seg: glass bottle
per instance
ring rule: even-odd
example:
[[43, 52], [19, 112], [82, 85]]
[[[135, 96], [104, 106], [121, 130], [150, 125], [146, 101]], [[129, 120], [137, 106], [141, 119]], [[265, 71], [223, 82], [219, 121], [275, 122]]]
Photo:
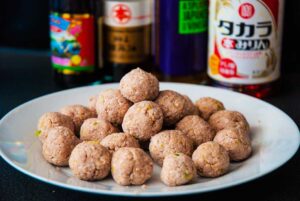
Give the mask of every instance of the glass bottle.
[[133, 68], [140, 67], [146, 70], [150, 70], [151, 55], [151, 40], [152, 18], [152, 8], [153, 0], [104, 0], [104, 15], [103, 38], [104, 69], [106, 77], [106, 81], [119, 81], [121, 77]]
[[238, 91], [261, 98], [265, 97], [271, 93], [278, 83], [277, 81], [280, 76], [281, 44], [283, 21], [283, 16], [284, 0], [264, 0], [260, 1], [254, 0], [226, 1], [210, 0], [210, 6], [209, 57], [208, 74], [214, 85]]
[[208, 0], [158, 0], [156, 3], [156, 12], [157, 10], [156, 19], [156, 52], [155, 57], [156, 63], [159, 67], [159, 71], [162, 79], [168, 81], [200, 83], [204, 81], [204, 78], [207, 59], [207, 46]]
[[93, 0], [50, 0], [50, 29], [51, 51], [51, 58], [55, 81], [61, 86], [70, 87], [86, 84], [92, 82], [98, 77], [97, 75], [98, 71], [96, 61], [95, 20], [93, 8]]

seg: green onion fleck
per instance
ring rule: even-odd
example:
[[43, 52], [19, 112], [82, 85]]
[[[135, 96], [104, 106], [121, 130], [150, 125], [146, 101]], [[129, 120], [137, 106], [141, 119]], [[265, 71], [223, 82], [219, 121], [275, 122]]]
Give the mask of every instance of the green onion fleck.
[[35, 132], [35, 136], [38, 137], [41, 135], [42, 131], [40, 130], [36, 130]]
[[185, 171], [184, 174], [184, 178], [187, 179], [191, 179], [193, 177], [191, 173], [189, 171]]

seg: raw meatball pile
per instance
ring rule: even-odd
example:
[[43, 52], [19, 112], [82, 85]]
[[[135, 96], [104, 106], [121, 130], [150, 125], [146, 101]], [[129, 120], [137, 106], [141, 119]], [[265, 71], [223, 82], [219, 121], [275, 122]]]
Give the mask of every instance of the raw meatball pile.
[[250, 137], [250, 126], [241, 112], [226, 110], [223, 103], [211, 97], [202, 97], [194, 103], [189, 97], [172, 90], [159, 91], [159, 82], [155, 76], [138, 68], [129, 72], [121, 79], [119, 88], [103, 90], [97, 95], [89, 97], [87, 106], [75, 104], [63, 107], [57, 112], [49, 112], [42, 115], [39, 120], [36, 133], [42, 144], [42, 154], [46, 161], [56, 166], [69, 166], [75, 176], [81, 180], [92, 181], [100, 180], [110, 177], [119, 185], [142, 185], [152, 179], [154, 163], [161, 167], [161, 181], [168, 186], [180, 186], [195, 181], [197, 177], [218, 177], [227, 173], [230, 168], [230, 162], [241, 161], [246, 159], [251, 155], [252, 149]]

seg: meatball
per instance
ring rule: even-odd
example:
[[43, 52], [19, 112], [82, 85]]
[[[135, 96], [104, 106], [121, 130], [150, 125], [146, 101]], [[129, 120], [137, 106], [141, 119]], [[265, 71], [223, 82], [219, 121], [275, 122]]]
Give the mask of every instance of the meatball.
[[199, 110], [189, 97], [185, 95], [182, 96], [184, 97], [186, 102], [185, 103], [185, 115], [199, 115]]
[[73, 133], [75, 129], [74, 126], [74, 124], [71, 118], [70, 117], [57, 112], [50, 112], [43, 114], [40, 118], [38, 122], [38, 127], [37, 125], [39, 139], [40, 139], [42, 143], [44, 142], [47, 137], [47, 133], [49, 133], [45, 131], [52, 127], [63, 126], [69, 128]]
[[80, 131], [80, 139], [82, 140], [89, 141], [98, 140], [100, 141], [108, 135], [114, 133], [119, 132], [118, 128], [114, 127], [111, 123], [105, 120], [101, 119], [93, 118], [88, 118], [90, 119], [86, 119], [82, 125]]
[[97, 113], [98, 113], [98, 117], [106, 120], [114, 124], [118, 124], [118, 125], [122, 124], [123, 119], [127, 111], [132, 104], [131, 102], [124, 98], [121, 94], [119, 90], [115, 89], [108, 89], [106, 90], [101, 92], [98, 97], [96, 105]]
[[45, 140], [43, 144], [42, 151], [42, 153], [45, 159], [50, 163], [57, 166], [67, 166], [68, 164], [69, 158], [71, 153], [75, 146], [79, 143], [79, 139], [77, 138], [73, 132], [73, 131], [66, 127], [60, 126], [48, 129], [48, 136]]
[[111, 156], [110, 152], [97, 141], [84, 141], [76, 146], [72, 152], [71, 157], [70, 155], [69, 165], [72, 171], [75, 176], [82, 180], [86, 180], [90, 181], [95, 180], [100, 180], [104, 178], [108, 175], [110, 171], [111, 161]]
[[61, 113], [70, 117], [71, 117], [74, 123], [75, 127], [75, 132], [78, 133], [79, 133], [80, 129], [81, 126], [84, 121], [85, 120], [89, 118], [93, 118], [95, 114], [88, 108], [84, 106], [80, 105], [71, 105], [61, 108], [60, 111]]
[[122, 125], [123, 131], [133, 136], [139, 140], [142, 141], [146, 141], [150, 139], [153, 135], [158, 133], [161, 129], [163, 124], [163, 115], [162, 111], [159, 106], [155, 103], [150, 101], [141, 101], [143, 102], [136, 103], [131, 107], [129, 109], [125, 115], [124, 118]]
[[197, 169], [200, 176], [209, 177], [217, 177], [222, 175], [226, 173], [229, 169], [230, 162], [229, 157], [227, 152], [222, 146], [215, 142], [212, 141], [201, 144], [198, 147], [194, 152], [192, 156], [192, 159]]
[[155, 101], [160, 107], [162, 110], [164, 117], [164, 123], [167, 127], [168, 126], [172, 125], [178, 122], [181, 118], [185, 116], [186, 108], [185, 109], [186, 100], [183, 96], [178, 93], [170, 90], [160, 91], [159, 95]]
[[227, 128], [229, 129], [224, 129], [218, 132], [214, 139], [215, 142], [220, 144], [221, 145], [228, 151], [230, 159], [233, 161], [240, 161], [245, 159], [249, 157], [252, 151], [251, 142], [249, 137], [250, 136], [245, 133], [235, 128]]
[[161, 166], [162, 166], [164, 158], [168, 155], [170, 154], [179, 153], [183, 153], [189, 156], [191, 156], [191, 155], [193, 151], [193, 143], [191, 139], [190, 139], [180, 131], [178, 130], [165, 130], [153, 136], [150, 141], [149, 148], [150, 153], [153, 160]]
[[211, 115], [218, 111], [223, 110], [225, 109], [223, 103], [213, 98], [209, 97], [203, 97], [196, 101], [196, 103], [195, 103], [200, 112], [201, 117], [206, 120], [208, 120]]
[[158, 96], [159, 92], [159, 82], [157, 78], [153, 75], [150, 73], [148, 73], [139, 68], [136, 68], [128, 73], [121, 79], [120, 84], [120, 90], [122, 95], [129, 100], [135, 103], [146, 100], [153, 100]]
[[153, 163], [151, 159], [141, 148], [124, 147], [119, 149], [115, 152], [113, 154], [111, 167], [112, 177], [118, 184], [127, 186], [128, 185], [140, 185], [144, 184], [147, 180], [151, 178], [153, 170]]
[[178, 122], [176, 126], [176, 130], [180, 130], [181, 131], [185, 134], [191, 139], [193, 140], [195, 146], [196, 145], [197, 146], [203, 143], [208, 141], [212, 141], [215, 135], [214, 129], [204, 120], [200, 117], [196, 115], [190, 115], [185, 117], [180, 121]]
[[101, 146], [102, 145], [108, 149], [111, 152], [117, 151], [119, 149], [123, 147], [129, 147], [140, 148], [139, 141], [132, 136], [126, 133], [115, 133], [105, 137], [101, 142]]
[[234, 111], [223, 110], [215, 113], [210, 117], [209, 122], [209, 123], [215, 130], [217, 132], [223, 129], [228, 128], [236, 128], [240, 130], [245, 133], [249, 133], [250, 128], [248, 123], [244, 116], [240, 113], [236, 111]]
[[197, 175], [196, 168], [191, 158], [188, 156], [184, 154], [180, 153], [176, 153], [174, 154], [170, 154], [166, 156], [163, 162], [163, 164], [161, 172], [161, 179], [166, 185], [171, 186], [177, 186], [185, 184], [193, 180]]
[[97, 95], [93, 95], [95, 96], [91, 96], [88, 101], [88, 108], [93, 112], [95, 116], [97, 116], [96, 105], [97, 99]]

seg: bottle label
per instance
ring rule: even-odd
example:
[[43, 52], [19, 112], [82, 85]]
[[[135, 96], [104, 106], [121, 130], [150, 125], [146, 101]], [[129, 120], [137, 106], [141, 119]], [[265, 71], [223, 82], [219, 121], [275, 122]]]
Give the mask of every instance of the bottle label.
[[53, 68], [60, 70], [66, 74], [74, 72], [87, 71], [93, 71], [95, 64], [95, 55], [94, 24], [94, 17], [89, 14], [69, 14], [65, 13], [61, 14], [55, 13], [50, 14], [50, 29], [52, 60]]
[[276, 80], [280, 75], [280, 62], [281, 40], [282, 28], [283, 6], [284, 0], [241, 0], [237, 1], [225, 0], [223, 1], [215, 0], [210, 1], [210, 20], [209, 53], [209, 62], [208, 73], [211, 78], [218, 81], [235, 84], [258, 84], [270, 82]]
[[104, 20], [105, 29], [104, 34], [105, 42], [104, 40], [106, 51], [106, 56], [109, 61], [115, 63], [127, 64], [132, 63], [139, 63], [144, 61], [150, 55], [151, 51], [151, 29], [152, 17], [151, 13], [152, 7], [152, 0], [122, 1], [112, 1], [106, 0], [104, 4], [104, 11], [105, 15]]
[[207, 31], [208, 13], [208, 0], [179, 0], [179, 16], [178, 14], [179, 20], [178, 18], [179, 24], [179, 34], [192, 34], [201, 33]]

